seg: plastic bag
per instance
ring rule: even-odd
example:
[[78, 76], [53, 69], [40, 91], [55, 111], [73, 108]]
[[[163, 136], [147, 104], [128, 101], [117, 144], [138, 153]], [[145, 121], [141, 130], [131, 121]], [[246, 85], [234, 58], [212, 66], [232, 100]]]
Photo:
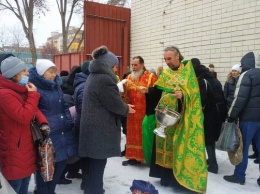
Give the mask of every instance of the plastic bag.
[[16, 193], [9, 183], [2, 174], [0, 171], [0, 184], [1, 182], [0, 194], [16, 194]]
[[51, 181], [53, 178], [55, 162], [55, 153], [53, 145], [51, 140], [48, 136], [43, 142], [39, 143], [38, 150], [38, 162], [40, 171], [44, 181], [47, 182], [47, 181]]
[[223, 151], [232, 152], [232, 153], [236, 152], [239, 146], [239, 138], [237, 133], [238, 127], [236, 123], [234, 122], [231, 123], [226, 121], [226, 122], [222, 124], [222, 128], [220, 136], [217, 142], [216, 143], [216, 149], [222, 150]]
[[239, 138], [239, 146], [236, 152], [228, 152], [229, 159], [232, 165], [237, 165], [242, 162], [243, 158], [243, 146], [242, 135], [240, 129], [237, 129], [237, 133]]
[[159, 194], [158, 191], [159, 190], [156, 190], [154, 186], [149, 182], [141, 180], [133, 180], [132, 187], [131, 185], [130, 189], [132, 193], [133, 194]]
[[124, 92], [124, 87], [123, 86], [127, 81], [127, 79], [123, 79], [123, 80], [117, 83], [117, 84], [119, 91], [120, 92]]

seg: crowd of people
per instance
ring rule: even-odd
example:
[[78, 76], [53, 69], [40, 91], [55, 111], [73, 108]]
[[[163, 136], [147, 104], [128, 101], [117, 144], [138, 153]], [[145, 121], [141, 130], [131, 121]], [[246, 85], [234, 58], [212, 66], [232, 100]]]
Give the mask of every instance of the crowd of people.
[[[131, 61], [131, 72], [127, 72], [122, 79], [116, 74], [119, 62], [116, 56], [105, 45], [95, 49], [92, 53], [92, 60], [72, 68], [70, 72], [63, 71], [58, 74], [56, 65], [52, 61], [45, 59], [38, 59], [35, 66], [27, 70], [25, 63], [11, 54], [0, 55], [0, 124], [0, 161], [2, 173], [17, 194], [27, 194], [31, 175], [35, 174], [35, 194], [54, 194], [56, 184], [70, 184], [72, 178], [82, 178], [81, 188], [85, 194], [100, 194], [105, 193], [103, 186], [103, 178], [108, 157], [122, 156], [128, 159], [122, 162], [123, 166], [133, 166], [145, 163], [150, 167], [149, 176], [159, 178], [162, 186], [173, 186], [189, 193], [205, 193], [207, 188], [207, 177], [209, 172], [217, 174], [220, 167], [217, 162], [215, 149], [215, 143], [220, 135], [223, 122], [239, 122], [243, 143], [243, 160], [235, 167], [234, 174], [222, 177], [227, 181], [232, 183], [245, 184], [248, 158], [255, 158], [255, 163], [259, 163], [260, 139], [260, 86], [260, 56], [255, 52], [250, 52], [244, 55], [240, 62], [232, 66], [223, 88], [211, 63], [208, 68], [201, 63], [199, 58], [185, 60], [179, 49], [173, 45], [164, 49], [163, 55], [167, 68], [158, 67], [157, 72], [153, 69], [146, 69], [144, 59], [140, 56], [133, 57]], [[36, 148], [32, 138], [30, 123], [35, 116], [42, 132], [51, 138], [55, 152], [55, 170], [52, 181], [45, 181], [37, 165]], [[158, 115], [158, 110], [165, 115], [174, 113], [180, 115], [176, 124], [163, 127], [164, 136], [154, 133], [155, 129], [162, 127]], [[126, 143], [125, 150], [121, 152], [120, 145], [122, 131], [126, 136]], [[254, 154], [248, 157], [249, 145], [253, 145]], [[256, 181], [260, 187], [260, 177]]]

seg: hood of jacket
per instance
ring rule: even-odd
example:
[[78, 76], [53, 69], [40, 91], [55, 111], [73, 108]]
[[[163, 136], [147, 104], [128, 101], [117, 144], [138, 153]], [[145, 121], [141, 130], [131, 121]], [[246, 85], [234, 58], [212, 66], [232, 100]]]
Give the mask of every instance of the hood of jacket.
[[76, 73], [80, 73], [81, 71], [81, 67], [79, 66], [73, 66], [71, 69], [71, 70], [68, 76], [66, 82], [67, 80], [67, 84], [72, 85], [73, 85], [74, 80]]
[[90, 62], [89, 69], [90, 73], [93, 74], [91, 73], [98, 74], [106, 74], [110, 76], [116, 84], [118, 82], [117, 78], [115, 74], [109, 66], [103, 62], [102, 62], [97, 59], [98, 60], [94, 60]]
[[194, 67], [195, 73], [197, 78], [201, 78], [199, 77], [206, 78], [213, 78], [213, 76], [211, 72], [210, 72], [208, 68], [203, 65], [198, 65]]
[[260, 55], [256, 52], [249, 52], [243, 56], [240, 62], [241, 62], [242, 72], [240, 73], [242, 73], [250, 69], [259, 68], [260, 68]]
[[74, 82], [73, 86], [76, 87], [87, 80], [88, 75], [84, 74], [86, 73], [80, 72], [82, 73], [78, 73], [75, 75]]
[[56, 73], [56, 77], [54, 81], [48, 80], [38, 74], [35, 67], [34, 67], [29, 70], [29, 81], [31, 82], [38, 88], [44, 89], [51, 90], [55, 88], [60, 87], [62, 83], [62, 81], [59, 75], [57, 74]]

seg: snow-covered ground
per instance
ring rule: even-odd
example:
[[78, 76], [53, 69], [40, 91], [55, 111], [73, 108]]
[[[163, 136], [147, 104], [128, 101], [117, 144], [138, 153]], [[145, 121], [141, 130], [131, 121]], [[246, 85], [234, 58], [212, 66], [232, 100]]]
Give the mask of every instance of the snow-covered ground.
[[[161, 187], [159, 179], [149, 177], [149, 168], [146, 164], [142, 164], [137, 166], [122, 166], [122, 161], [127, 160], [123, 157], [117, 157], [109, 159], [105, 170], [104, 181], [104, 187], [106, 191], [105, 194], [131, 194], [130, 188], [134, 179], [143, 180], [151, 182], [161, 194], [184, 193], [168, 187]], [[253, 163], [253, 159], [249, 159], [248, 167], [247, 169], [246, 184], [242, 185], [226, 182], [223, 178], [224, 175], [230, 175], [233, 173], [234, 167], [229, 161], [227, 153], [222, 151], [217, 151], [217, 157], [219, 168], [219, 174], [208, 173], [208, 177], [207, 194], [260, 194], [260, 186], [258, 186], [256, 182], [260, 175], [259, 170], [259, 165]], [[66, 185], [57, 185], [56, 192], [58, 194], [81, 194], [84, 192], [80, 188], [81, 180], [77, 179], [73, 179], [72, 184]], [[34, 186], [34, 179], [32, 176], [29, 189], [29, 193], [32, 193]], [[122, 149], [124, 146], [125, 140], [125, 136], [122, 134]]]

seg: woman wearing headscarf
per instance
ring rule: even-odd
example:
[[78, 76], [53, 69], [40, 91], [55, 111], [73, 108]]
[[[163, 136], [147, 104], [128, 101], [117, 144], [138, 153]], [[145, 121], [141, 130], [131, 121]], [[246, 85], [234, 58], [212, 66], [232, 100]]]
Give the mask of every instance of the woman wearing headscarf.
[[48, 132], [49, 129], [47, 124], [48, 122], [38, 108], [38, 103], [41, 95], [37, 92], [37, 88], [33, 84], [28, 82], [28, 72], [25, 63], [13, 56], [10, 56], [1, 62], [1, 69], [2, 75], [0, 75], [0, 121], [1, 125], [0, 130], [0, 162], [2, 166], [1, 172], [8, 181], [17, 194], [27, 194], [31, 175], [33, 173], [37, 170], [36, 159], [36, 151], [30, 128], [30, 123], [34, 116], [36, 117], [38, 124]]
[[36, 62], [36, 67], [31, 68], [29, 71], [30, 73], [29, 80], [37, 86], [38, 91], [41, 95], [38, 107], [42, 112], [48, 120], [51, 132], [50, 132], [49, 136], [51, 139], [54, 147], [55, 153], [55, 171], [53, 176], [53, 180], [45, 183], [39, 171], [37, 171], [36, 176], [37, 194], [54, 194], [55, 188], [66, 165], [68, 158], [76, 155], [76, 146], [74, 137], [72, 132], [73, 122], [70, 114], [68, 105], [64, 99], [63, 93], [60, 86], [62, 82], [60, 77], [57, 73], [57, 69], [55, 65], [52, 61], [45, 59], [38, 59]]

